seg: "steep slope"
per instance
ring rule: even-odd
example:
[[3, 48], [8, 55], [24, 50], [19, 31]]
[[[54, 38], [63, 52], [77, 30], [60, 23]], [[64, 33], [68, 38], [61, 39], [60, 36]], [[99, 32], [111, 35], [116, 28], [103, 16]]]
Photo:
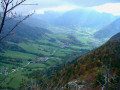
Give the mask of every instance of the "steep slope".
[[119, 32], [120, 32], [120, 18], [116, 20], [110, 24], [106, 26], [94, 34], [94, 37], [100, 39], [109, 38]]
[[82, 89], [86, 89], [91, 90], [89, 89], [95, 90], [93, 89], [97, 90], [101, 88], [102, 89], [119, 89], [120, 83], [120, 33], [119, 33], [114, 36], [106, 43], [100, 47], [91, 52], [86, 55], [85, 55], [81, 58], [80, 58], [73, 64], [66, 67], [57, 74], [55, 78], [54, 76], [54, 83], [53, 85], [57, 86], [59, 88], [63, 86], [68, 89], [72, 88], [75, 89], [75, 88]]
[[120, 33], [118, 33], [112, 37], [111, 38], [109, 41], [114, 42], [118, 41], [119, 43], [120, 41]]

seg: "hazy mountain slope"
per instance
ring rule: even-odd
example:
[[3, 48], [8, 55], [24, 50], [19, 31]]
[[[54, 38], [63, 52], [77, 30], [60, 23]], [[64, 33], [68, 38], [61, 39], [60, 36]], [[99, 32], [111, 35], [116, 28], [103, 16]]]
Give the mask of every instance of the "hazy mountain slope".
[[[103, 27], [115, 20], [115, 19], [119, 17], [117, 16], [115, 16], [111, 14], [107, 13], [100, 13], [92, 9], [86, 8], [88, 9], [81, 8], [80, 9], [76, 9], [68, 11], [63, 13], [64, 12], [59, 12], [47, 11], [42, 14], [36, 14], [31, 17], [37, 19], [37, 22], [39, 19], [41, 23], [41, 19], [42, 21], [54, 26], [70, 27], [77, 26], [86, 27], [97, 28], [95, 27], [99, 28]], [[34, 20], [33, 22], [35, 22]]]
[[31, 15], [31, 17], [24, 21], [23, 23], [24, 23], [32, 27], [36, 27], [45, 28], [49, 26], [50, 25], [46, 22], [34, 16], [32, 17]]
[[54, 22], [55, 25], [61, 26], [65, 26], [78, 25], [84, 27], [100, 27], [100, 28], [110, 23], [117, 18], [111, 14], [105, 13], [100, 13], [94, 10], [90, 9], [74, 9], [76, 10], [72, 10], [65, 13], [61, 16], [57, 18]]
[[46, 11], [42, 14], [35, 14], [31, 17], [33, 18], [37, 18], [36, 19], [44, 21], [50, 24], [53, 23], [56, 18], [60, 17], [63, 13], [61, 12], [50, 11]]
[[[20, 39], [21, 41], [24, 40], [22, 41], [29, 39], [33, 39], [31, 40], [35, 39], [39, 39], [37, 38], [41, 39], [40, 38], [48, 33], [53, 33], [48, 30], [44, 28], [32, 27], [26, 24], [22, 23], [18, 26], [17, 26], [11, 34], [12, 35], [10, 35], [4, 39], [8, 39], [13, 41], [14, 40], [17, 42], [19, 42]], [[3, 30], [2, 34], [0, 35], [5, 35], [8, 31], [12, 29], [12, 27], [17, 23], [15, 22], [20, 22], [16, 20], [11, 20], [6, 22], [4, 27]]]
[[[52, 85], [57, 85], [60, 89], [61, 85], [68, 89], [73, 88], [73, 89], [77, 88], [82, 89], [95, 89], [109, 88], [113, 89], [117, 88], [118, 89], [120, 85], [120, 81], [119, 83], [120, 77], [120, 33], [119, 33], [114, 36], [106, 43], [100, 47], [91, 52], [86, 55], [85, 55], [81, 58], [80, 58], [73, 64], [66, 67], [58, 73], [56, 77], [54, 77], [54, 84]], [[106, 81], [108, 78], [109, 82]], [[109, 83], [109, 86], [107, 86], [108, 84]], [[110, 77], [107, 77], [108, 76]]]
[[100, 39], [109, 38], [119, 32], [120, 32], [120, 18], [116, 20], [110, 24], [106, 26], [94, 34], [94, 37]]

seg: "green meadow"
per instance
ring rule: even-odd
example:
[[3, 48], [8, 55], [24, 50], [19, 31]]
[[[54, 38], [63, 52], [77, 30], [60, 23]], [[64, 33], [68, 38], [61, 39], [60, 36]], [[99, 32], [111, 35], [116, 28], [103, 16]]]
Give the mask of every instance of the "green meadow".
[[[81, 29], [79, 30], [75, 30], [77, 31], [73, 33], [75, 34], [71, 36], [70, 31], [71, 33], [71, 29], [63, 28], [61, 32], [64, 32], [65, 30], [63, 29], [67, 29], [66, 30], [66, 34], [58, 34], [57, 30], [61, 28], [53, 28], [53, 27], [49, 30], [55, 29], [53, 34], [48, 34], [48, 37], [45, 37], [41, 39], [33, 40], [28, 40], [28, 42], [21, 42], [17, 43], [11, 42], [10, 41], [6, 44], [16, 46], [12, 48], [20, 47], [18, 48], [21, 50], [14, 49], [14, 50], [10, 48], [11, 49], [3, 49], [0, 53], [1, 58], [0, 69], [1, 70], [3, 66], [6, 68], [7, 68], [8, 75], [7, 74], [6, 76], [4, 71], [1, 75], [0, 73], [0, 82], [4, 88], [8, 87], [9, 88], [16, 89], [21, 86], [20, 85], [23, 79], [27, 81], [29, 81], [28, 75], [33, 72], [39, 70], [39, 71], [43, 71], [50, 68], [51, 67], [57, 65], [55, 64], [60, 64], [66, 61], [71, 58], [72, 58], [73, 55], [79, 55], [91, 50], [93, 48], [92, 44], [90, 45], [88, 44], [94, 42], [92, 39], [91, 34], [86, 34], [85, 32], [81, 33], [80, 34]], [[38, 59], [38, 58], [42, 58], [43, 59]], [[46, 59], [47, 57], [47, 61]]]

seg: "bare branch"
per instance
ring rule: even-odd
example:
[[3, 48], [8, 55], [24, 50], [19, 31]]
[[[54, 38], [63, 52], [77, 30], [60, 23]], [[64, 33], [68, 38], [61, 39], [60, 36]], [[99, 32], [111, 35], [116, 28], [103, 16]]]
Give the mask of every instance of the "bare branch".
[[7, 4], [6, 0], [3, 0], [5, 4]]
[[[26, 1], [27, 0], [21, 0], [18, 2], [17, 0], [15, 4], [14, 5], [14, 0], [2, 0], [1, 3], [1, 7], [3, 10], [3, 14], [1, 11], [0, 16], [1, 21], [0, 24], [1, 22], [0, 29], [0, 36], [5, 22], [5, 21], [10, 20], [16, 18], [18, 18], [18, 16], [15, 11], [14, 13], [13, 10], [14, 9], [18, 6], [22, 4], [22, 3]], [[7, 32], [8, 33], [4, 36], [0, 37], [0, 41], [7, 36], [10, 35], [11, 32], [23, 21], [32, 15], [34, 13], [28, 15], [17, 23], [16, 22], [15, 26], [13, 26], [11, 30]], [[38, 5], [36, 4], [28, 4], [29, 5]], [[6, 17], [9, 17], [7, 20]], [[10, 6], [10, 7], [9, 8], [9, 6]], [[27, 4], [26, 4], [26, 5], [27, 5]]]
[[22, 3], [26, 1], [27, 0], [22, 0], [22, 1], [13, 6], [8, 10], [7, 9], [7, 13], [12, 10], [18, 6]]
[[5, 10], [6, 2], [3, 0], [2, 0], [1, 5], [1, 6], [3, 10], [4, 12]]
[[9, 3], [9, 4], [13, 2], [13, 0], [11, 0]]
[[28, 18], [35, 13], [31, 13], [33, 14], [28, 15], [17, 23], [16, 24], [6, 35], [0, 38], [0, 42], [2, 40], [9, 35], [10, 35], [11, 32], [22, 22]]
[[17, 16], [15, 15], [11, 17], [10, 18], [5, 20], [6, 21], [8, 21], [12, 19], [19, 18], [22, 16]]
[[7, 2], [5, 9], [3, 16], [2, 21], [0, 28], [0, 34], [1, 32], [5, 21], [6, 13], [7, 15], [7, 10], [9, 3]]

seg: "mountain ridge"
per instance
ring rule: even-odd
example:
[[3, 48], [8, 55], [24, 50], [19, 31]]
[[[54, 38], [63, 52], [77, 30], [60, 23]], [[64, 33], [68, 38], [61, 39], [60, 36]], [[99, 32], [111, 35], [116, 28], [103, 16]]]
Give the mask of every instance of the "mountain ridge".
[[101, 29], [102, 30], [97, 31], [94, 35], [95, 38], [101, 39], [105, 38], [109, 38], [116, 34], [120, 32], [120, 28], [119, 24], [120, 22], [120, 18], [114, 21], [110, 24], [109, 24]]
[[76, 10], [72, 10], [65, 13], [61, 16], [57, 18], [55, 22], [58, 22], [54, 24], [58, 25], [56, 24], [61, 25], [65, 26], [64, 25], [70, 26], [68, 25], [79, 25], [85, 27], [102, 27], [108, 24], [117, 18], [111, 14], [105, 13], [100, 13], [94, 10], [90, 9], [74, 9]]

